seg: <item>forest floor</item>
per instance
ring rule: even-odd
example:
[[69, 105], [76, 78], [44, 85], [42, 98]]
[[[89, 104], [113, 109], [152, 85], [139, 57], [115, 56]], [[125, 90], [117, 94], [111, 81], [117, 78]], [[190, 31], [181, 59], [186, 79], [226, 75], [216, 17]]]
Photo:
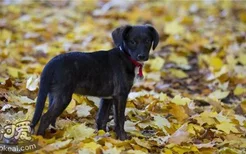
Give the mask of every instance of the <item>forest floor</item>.
[[[13, 135], [20, 133], [18, 123], [32, 119], [39, 86], [39, 78], [43, 68], [50, 59], [58, 54], [75, 51], [90, 52], [101, 50], [108, 50], [114, 47], [110, 33], [116, 28], [122, 25], [151, 24], [159, 31], [160, 41], [155, 51], [151, 51], [149, 61], [144, 64], [144, 80], [136, 82], [129, 95], [127, 104], [125, 129], [131, 139], [124, 141], [117, 140], [113, 128], [114, 123], [112, 118], [108, 125], [110, 132], [96, 131], [95, 118], [98, 107], [99, 99], [97, 98], [74, 95], [70, 105], [57, 120], [57, 132], [47, 131], [45, 137], [31, 135], [32, 139], [37, 141], [38, 149], [28, 153], [52, 153], [56, 154], [75, 153], [83, 154], [92, 153], [116, 154], [120, 153], [131, 154], [154, 153], [178, 154], [189, 153], [220, 153], [225, 154], [230, 153], [241, 154], [246, 153], [246, 20], [246, 3], [242, 1], [191, 1], [187, 2], [181, 1], [127, 1], [107, 0], [42, 1], [34, 2], [27, 0], [12, 1], [12, 5], [0, 0], [0, 120], [1, 126], [0, 143], [13, 142]], [[21, 143], [28, 139], [28, 133], [18, 138]], [[9, 123], [12, 127], [5, 127]], [[47, 110], [48, 100], [45, 109]]]

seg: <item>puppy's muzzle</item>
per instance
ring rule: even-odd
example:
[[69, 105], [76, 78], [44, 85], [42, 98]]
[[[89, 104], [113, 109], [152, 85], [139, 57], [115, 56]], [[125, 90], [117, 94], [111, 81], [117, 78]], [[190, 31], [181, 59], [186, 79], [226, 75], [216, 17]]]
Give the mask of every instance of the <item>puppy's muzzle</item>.
[[142, 55], [144, 54], [139, 54], [137, 57], [137, 61], [147, 61], [148, 60], [148, 56]]

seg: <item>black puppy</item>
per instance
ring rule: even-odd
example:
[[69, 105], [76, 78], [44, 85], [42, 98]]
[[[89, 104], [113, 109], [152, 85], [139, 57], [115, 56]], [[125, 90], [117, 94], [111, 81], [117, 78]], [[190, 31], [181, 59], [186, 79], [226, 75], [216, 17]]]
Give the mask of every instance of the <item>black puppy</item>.
[[135, 68], [137, 68], [139, 77], [142, 77], [142, 62], [148, 60], [151, 46], [155, 49], [159, 41], [159, 36], [156, 30], [152, 27], [148, 25], [138, 26], [131, 26], [127, 25], [119, 28], [113, 31], [112, 36], [116, 47], [108, 51], [101, 51], [90, 53], [73, 52], [59, 55], [53, 58], [45, 67], [41, 75], [39, 92], [35, 111], [31, 126], [33, 129], [38, 122], [42, 114], [47, 95], [49, 95], [49, 110], [42, 116], [37, 134], [38, 135], [44, 135], [46, 130], [50, 124], [55, 125], [56, 118], [63, 112], [70, 102], [73, 94], [74, 93], [85, 95], [101, 97], [100, 106], [96, 121], [98, 130], [101, 129], [106, 130], [106, 124], [107, 124], [111, 107], [114, 105], [114, 110], [115, 130], [117, 137], [121, 140], [128, 139], [124, 129], [125, 117], [125, 110], [127, 98], [133, 83], [135, 75]]

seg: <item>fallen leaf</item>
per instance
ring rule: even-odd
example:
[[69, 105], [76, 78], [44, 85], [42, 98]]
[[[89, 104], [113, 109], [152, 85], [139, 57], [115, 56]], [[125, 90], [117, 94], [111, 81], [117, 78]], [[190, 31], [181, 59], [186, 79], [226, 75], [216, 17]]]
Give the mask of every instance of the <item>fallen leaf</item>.
[[188, 77], [188, 76], [184, 71], [177, 69], [169, 69], [170, 72], [172, 76], [176, 77], [180, 79]]
[[43, 148], [45, 151], [50, 152], [63, 148], [67, 147], [70, 143], [71, 143], [72, 139], [67, 139], [69, 140], [62, 141], [58, 141], [54, 143], [48, 145]]
[[226, 91], [216, 90], [214, 92], [210, 93], [208, 97], [211, 98], [221, 99], [225, 98], [229, 95], [230, 91]]
[[185, 97], [181, 97], [181, 95], [177, 95], [170, 101], [178, 105], [185, 105], [191, 102], [191, 100], [190, 99]]
[[238, 121], [241, 126], [244, 126], [246, 121], [246, 118], [244, 116], [238, 115], [234, 115], [236, 120]]
[[94, 135], [95, 130], [86, 126], [85, 124], [77, 124], [73, 126], [67, 128], [64, 134], [64, 137], [71, 138], [72, 138], [77, 141], [83, 141], [85, 139], [90, 137]]
[[82, 146], [80, 151], [79, 149], [79, 154], [80, 152], [81, 154], [83, 149], [87, 149], [91, 152], [96, 153], [99, 148], [100, 150], [101, 146], [101, 145], [94, 142], [91, 142], [83, 144], [83, 148]]
[[148, 142], [144, 139], [140, 139], [135, 137], [133, 139], [138, 145], [148, 149], [151, 149], [151, 147]]
[[119, 149], [115, 147], [111, 148], [108, 149], [103, 151], [103, 154], [120, 154], [122, 150]]
[[27, 89], [31, 91], [35, 91], [38, 87], [39, 81], [40, 80], [39, 77], [35, 76], [30, 76], [27, 81], [26, 86]]
[[217, 127], [219, 131], [220, 130], [226, 133], [227, 134], [229, 134], [231, 132], [235, 133], [239, 133], [239, 132], [236, 128], [235, 124], [228, 122], [223, 122], [221, 123], [216, 125], [216, 129]]
[[169, 106], [172, 108], [169, 110], [170, 114], [171, 114], [179, 121], [183, 121], [189, 117], [186, 112], [183, 106], [171, 103], [170, 104]]
[[157, 126], [159, 129], [164, 130], [162, 131], [166, 134], [168, 134], [165, 128], [166, 127], [170, 128], [171, 126], [170, 122], [165, 118], [161, 116], [157, 115], [158, 116], [153, 116], [154, 118], [153, 124]]
[[72, 99], [69, 104], [65, 110], [70, 114], [71, 114], [75, 111], [76, 107], [76, 103], [74, 99]]
[[163, 58], [159, 57], [154, 57], [156, 58], [152, 59], [148, 62], [150, 65], [150, 69], [153, 71], [160, 71], [162, 68], [165, 62], [165, 60]]
[[241, 64], [246, 65], [246, 54], [244, 53], [240, 53], [239, 57], [238, 55], [238, 60]]
[[164, 33], [165, 31], [165, 33], [174, 35], [175, 34], [180, 34], [184, 33], [185, 29], [184, 28], [181, 24], [179, 24], [177, 20], [173, 20], [175, 21], [165, 23]]
[[246, 93], [246, 88], [242, 87], [241, 85], [237, 85], [233, 92], [234, 94], [238, 96], [239, 95]]
[[222, 62], [221, 58], [213, 56], [214, 57], [210, 57], [209, 61], [209, 65], [213, 67], [215, 71], [217, 71], [221, 69], [223, 65], [223, 60]]
[[188, 131], [187, 130], [187, 125], [186, 123], [183, 125], [169, 137], [168, 141], [170, 142], [168, 143], [181, 144], [183, 142], [188, 142], [190, 140], [190, 136]]
[[135, 131], [137, 130], [135, 126], [137, 124], [131, 121], [127, 120], [125, 122], [124, 128], [126, 132], [130, 132]]
[[91, 109], [93, 108], [85, 104], [80, 104], [82, 105], [77, 105], [75, 109], [76, 109], [76, 114], [77, 112], [78, 117], [86, 117], [90, 115], [90, 113]]

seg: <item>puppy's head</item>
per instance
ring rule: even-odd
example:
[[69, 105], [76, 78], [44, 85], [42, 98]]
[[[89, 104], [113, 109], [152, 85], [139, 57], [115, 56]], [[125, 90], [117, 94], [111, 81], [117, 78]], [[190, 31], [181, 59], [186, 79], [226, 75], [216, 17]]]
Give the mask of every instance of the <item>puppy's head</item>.
[[120, 47], [131, 56], [131, 58], [137, 61], [144, 61], [148, 60], [149, 56], [149, 52], [151, 48], [154, 50], [158, 44], [159, 40], [159, 36], [157, 32], [152, 26], [148, 25], [138, 26], [133, 26], [128, 25], [117, 28], [112, 33], [112, 35], [114, 43], [117, 47]]

